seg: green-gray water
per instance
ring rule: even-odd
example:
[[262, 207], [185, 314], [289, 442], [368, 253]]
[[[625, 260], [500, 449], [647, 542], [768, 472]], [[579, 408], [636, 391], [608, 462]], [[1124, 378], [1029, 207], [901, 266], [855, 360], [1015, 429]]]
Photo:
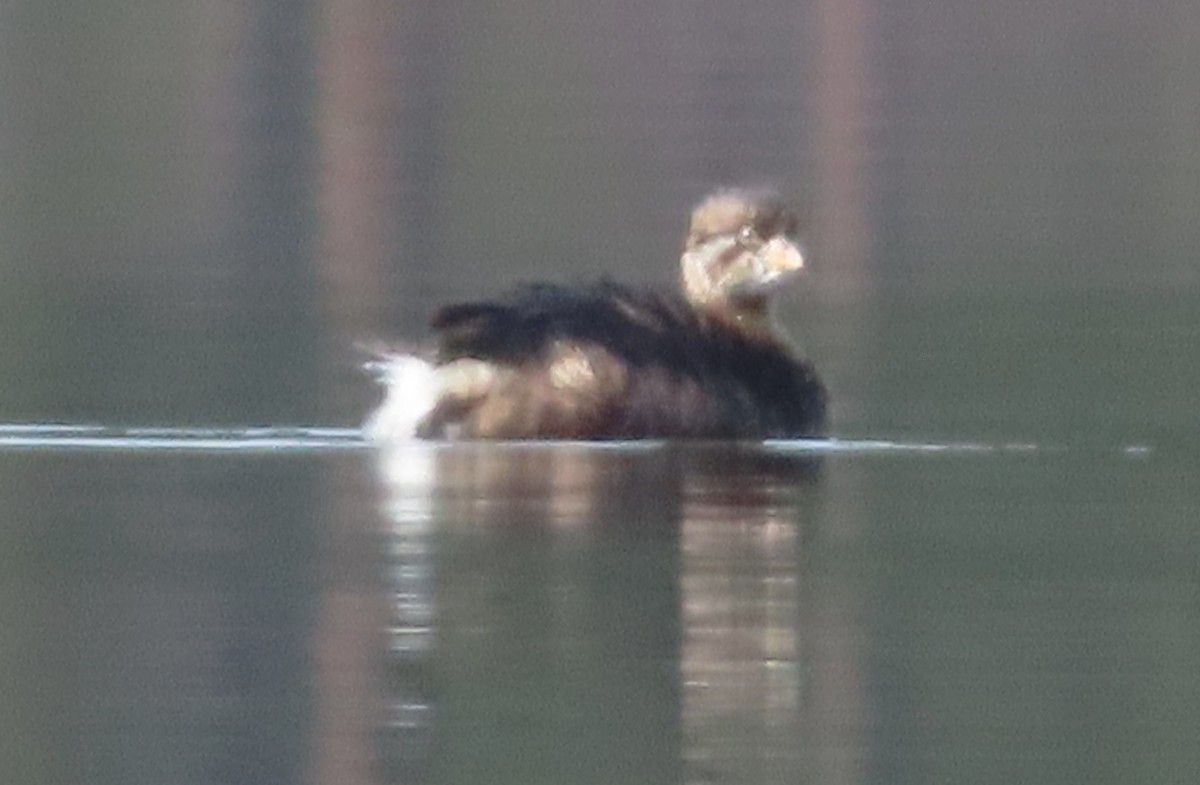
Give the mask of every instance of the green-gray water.
[[[1194, 3], [1125, 4], [1063, 0], [1020, 8], [931, 2], [503, 4], [240, 0], [214, 5], [111, 2], [81, 8], [24, 0], [0, 8], [0, 678], [0, 781], [53, 783], [681, 783], [1180, 782], [1197, 770], [1200, 655], [1200, 361], [1200, 11]], [[486, 295], [518, 279], [611, 277], [670, 285], [687, 209], [713, 186], [767, 181], [796, 197], [810, 274], [781, 304], [779, 319], [820, 369], [832, 392], [834, 445], [438, 446], [375, 454], [354, 431], [379, 395], [357, 368], [356, 341], [419, 341], [438, 302]]]

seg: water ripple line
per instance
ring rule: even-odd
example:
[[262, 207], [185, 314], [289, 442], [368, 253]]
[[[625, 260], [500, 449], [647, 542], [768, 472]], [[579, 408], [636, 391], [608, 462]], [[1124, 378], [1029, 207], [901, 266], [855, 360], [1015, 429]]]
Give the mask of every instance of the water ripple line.
[[163, 427], [155, 426], [119, 427], [88, 424], [40, 423], [0, 423], [0, 450], [152, 451], [201, 452], [298, 452], [322, 450], [356, 450], [368, 447], [359, 429], [299, 426], [264, 426], [229, 428], [211, 427]]
[[[262, 453], [363, 450], [375, 447], [359, 428], [307, 426], [191, 427], [141, 426], [120, 427], [86, 423], [0, 423], [0, 450], [32, 450], [226, 452]], [[776, 440], [741, 444], [777, 454], [816, 455], [899, 454], [1035, 454], [1042, 455], [1069, 452], [1069, 447], [1027, 442], [930, 442], [859, 438], [828, 438], [822, 439]], [[664, 449], [673, 442], [662, 439], [601, 442], [523, 441], [487, 442], [491, 449], [526, 450], [571, 448], [593, 450], [642, 451]], [[384, 453], [402, 448], [437, 449], [454, 448], [454, 442], [417, 442], [379, 447]], [[1129, 458], [1146, 458], [1154, 452], [1150, 445], [1132, 444], [1113, 448], [1119, 454]], [[705, 442], [709, 446], [729, 446], [729, 443]]]

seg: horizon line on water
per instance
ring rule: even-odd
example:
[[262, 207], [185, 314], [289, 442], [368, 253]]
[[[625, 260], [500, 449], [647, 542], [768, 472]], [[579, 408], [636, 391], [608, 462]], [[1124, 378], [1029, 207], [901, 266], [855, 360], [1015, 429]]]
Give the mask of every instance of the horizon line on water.
[[[0, 423], [0, 451], [63, 451], [260, 452], [264, 453], [360, 450], [375, 447], [358, 427], [305, 426], [189, 427], [146, 426], [115, 426], [87, 423]], [[738, 442], [778, 454], [834, 455], [845, 454], [1040, 454], [1068, 452], [1069, 447], [1028, 442], [949, 442], [830, 437], [821, 439], [772, 439], [754, 442]], [[666, 439], [605, 441], [500, 441], [487, 443], [501, 449], [532, 449], [568, 446], [589, 449], [647, 450], [673, 443]], [[1146, 443], [1114, 446], [1116, 452], [1127, 457], [1145, 457], [1154, 451]], [[451, 446], [454, 442], [413, 442], [404, 443], [436, 448]], [[712, 445], [720, 442], [697, 442]]]
[[144, 426], [112, 426], [93, 424], [46, 423], [0, 423], [0, 450], [78, 451], [247, 452], [296, 452], [326, 450], [362, 449], [367, 446], [360, 429], [312, 426], [186, 427]]

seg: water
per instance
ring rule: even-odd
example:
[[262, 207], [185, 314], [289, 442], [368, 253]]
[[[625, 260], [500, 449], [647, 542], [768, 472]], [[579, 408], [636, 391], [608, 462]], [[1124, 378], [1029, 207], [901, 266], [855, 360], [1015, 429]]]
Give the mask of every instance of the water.
[[[1195, 3], [1128, 4], [1058, 0], [1018, 9], [932, 2], [716, 2], [501, 4], [321, 0], [301, 8], [254, 0], [201, 5], [112, 2], [65, 14], [61, 3], [21, 0], [0, 8], [0, 616], [0, 781], [77, 783], [679, 783], [1184, 782], [1200, 767], [1199, 527], [1200, 253], [1200, 14]], [[779, 317], [829, 383], [833, 441], [753, 444], [417, 445], [379, 455], [357, 430], [377, 397], [354, 346], [381, 338], [418, 343], [437, 303], [485, 295], [517, 279], [611, 277], [670, 285], [686, 210], [712, 186], [767, 181], [796, 197], [810, 274], [780, 305]]]
[[986, 443], [807, 442], [736, 446], [712, 444], [411, 445], [376, 454], [348, 432], [193, 431], [81, 435], [69, 429], [9, 428], [0, 443], [0, 477], [6, 478], [5, 580], [10, 631], [5, 667], [13, 681], [7, 776], [52, 781], [662, 782], [1121, 781], [1183, 778], [1197, 762], [1190, 731], [1198, 718], [1197, 557], [1195, 457], [1134, 445], [1098, 449]]

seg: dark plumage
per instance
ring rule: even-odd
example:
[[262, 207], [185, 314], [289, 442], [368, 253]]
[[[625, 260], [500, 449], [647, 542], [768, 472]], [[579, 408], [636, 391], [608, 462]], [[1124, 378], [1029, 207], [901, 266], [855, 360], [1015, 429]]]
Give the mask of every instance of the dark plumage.
[[[437, 312], [431, 324], [441, 337], [434, 367], [420, 376], [431, 388], [425, 412], [401, 420], [419, 437], [608, 439], [650, 437], [732, 438], [799, 437], [823, 433], [827, 395], [812, 366], [796, 357], [774, 330], [768, 315], [769, 298], [779, 284], [800, 270], [803, 261], [788, 237], [795, 229], [795, 217], [770, 193], [725, 190], [700, 203], [693, 215], [683, 255], [683, 295], [638, 290], [608, 281], [580, 287], [543, 284], [521, 287], [499, 300], [450, 305]], [[393, 436], [386, 401], [371, 426], [376, 435]], [[393, 392], [398, 384], [415, 384], [408, 372], [387, 380]]]

